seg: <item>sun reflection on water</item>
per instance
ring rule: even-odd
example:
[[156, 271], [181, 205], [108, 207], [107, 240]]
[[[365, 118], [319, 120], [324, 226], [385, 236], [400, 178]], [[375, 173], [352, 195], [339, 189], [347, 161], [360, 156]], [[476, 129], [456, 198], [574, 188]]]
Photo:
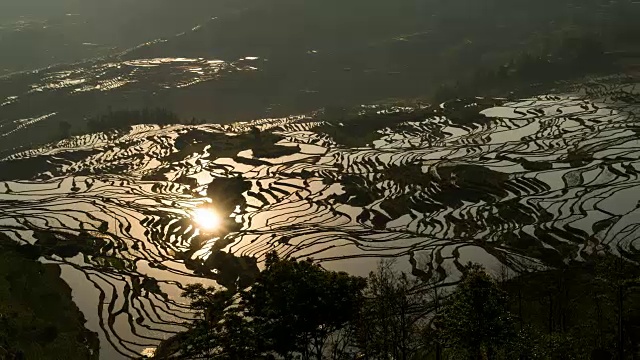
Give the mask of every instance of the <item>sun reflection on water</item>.
[[222, 220], [220, 216], [211, 208], [198, 208], [193, 211], [192, 217], [195, 222], [200, 229], [207, 231], [212, 231], [217, 229], [220, 227]]

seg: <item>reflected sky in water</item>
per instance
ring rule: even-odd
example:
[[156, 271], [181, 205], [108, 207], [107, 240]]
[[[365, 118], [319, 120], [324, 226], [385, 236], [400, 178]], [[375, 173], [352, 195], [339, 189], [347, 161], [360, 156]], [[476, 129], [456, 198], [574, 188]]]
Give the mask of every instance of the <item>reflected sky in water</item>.
[[[31, 174], [23, 179], [0, 181], [0, 231], [17, 241], [34, 244], [45, 241], [81, 249], [74, 257], [54, 252], [46, 255], [47, 261], [60, 263], [77, 303], [89, 321], [88, 328], [99, 333], [105, 353], [132, 356], [178, 330], [191, 315], [179, 295], [184, 284], [200, 282], [231, 287], [250, 283], [266, 253], [274, 249], [284, 256], [313, 259], [329, 269], [364, 275], [382, 258], [396, 258], [398, 268], [429, 276], [456, 278], [460, 264], [476, 260], [493, 267], [502, 262], [513, 268], [580, 259], [585, 255], [605, 248], [635, 251], [639, 237], [640, 151], [636, 131], [638, 124], [637, 85], [609, 85], [563, 95], [544, 95], [516, 101], [499, 100], [443, 103], [442, 108], [362, 108], [381, 116], [407, 115], [409, 120], [377, 130], [367, 146], [352, 147], [339, 144], [330, 134], [317, 131], [326, 124], [322, 118], [295, 117], [259, 120], [230, 126], [218, 125], [135, 126], [129, 133], [87, 135], [11, 156], [0, 163]], [[476, 109], [487, 117], [481, 123], [461, 124], [454, 119], [460, 107]], [[248, 131], [255, 125], [262, 130], [263, 146], [256, 148]], [[345, 125], [334, 124], [335, 132]]]

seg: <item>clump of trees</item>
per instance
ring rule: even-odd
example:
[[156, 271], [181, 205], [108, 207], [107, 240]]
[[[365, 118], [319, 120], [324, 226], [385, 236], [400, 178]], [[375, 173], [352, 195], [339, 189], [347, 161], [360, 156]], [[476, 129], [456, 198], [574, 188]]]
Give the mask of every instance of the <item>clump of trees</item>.
[[337, 353], [344, 353], [346, 349], [339, 349], [339, 333], [357, 318], [366, 283], [364, 279], [351, 276], [345, 273], [328, 272], [309, 261], [298, 261], [281, 259], [273, 252], [267, 256], [264, 270], [251, 288], [235, 294], [227, 290], [217, 290], [199, 285], [186, 286], [184, 295], [192, 301], [191, 305], [200, 315], [190, 330], [166, 342], [158, 348], [157, 357], [164, 357], [176, 353], [185, 358], [227, 359], [264, 359], [276, 357], [286, 359], [324, 359], [329, 348]]
[[252, 287], [237, 293], [194, 285], [188, 286], [184, 293], [199, 316], [189, 330], [163, 343], [155, 356], [161, 358], [342, 360], [351, 359], [379, 360], [456, 359], [482, 360], [521, 359], [631, 359], [638, 351], [640, 308], [639, 271], [636, 265], [608, 256], [598, 257], [587, 263], [571, 264], [567, 268], [535, 272], [497, 279], [489, 274], [478, 263], [463, 266], [461, 280], [454, 286], [434, 280], [425, 281], [394, 270], [392, 262], [381, 262], [379, 268], [366, 279], [326, 270], [311, 262], [280, 258], [274, 253], [269, 253], [264, 269]]
[[461, 282], [450, 298], [438, 320], [438, 326], [443, 343], [457, 353], [461, 358], [474, 359], [495, 359], [500, 355], [506, 355], [509, 351], [509, 345], [516, 339], [516, 335], [513, 317], [510, 313], [507, 295], [485, 271], [482, 267], [476, 264], [470, 264], [466, 268]]

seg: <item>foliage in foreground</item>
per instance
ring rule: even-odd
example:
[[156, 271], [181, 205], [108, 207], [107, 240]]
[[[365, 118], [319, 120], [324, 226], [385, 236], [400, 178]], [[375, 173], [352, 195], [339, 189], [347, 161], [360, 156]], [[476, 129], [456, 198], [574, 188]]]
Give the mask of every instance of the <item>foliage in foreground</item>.
[[514, 341], [516, 337], [513, 318], [509, 312], [509, 308], [507, 294], [497, 286], [496, 282], [479, 265], [470, 265], [466, 268], [461, 282], [453, 293], [439, 318], [440, 335], [444, 342], [465, 358], [473, 359], [496, 358], [498, 351]]
[[420, 359], [521, 360], [630, 359], [640, 350], [640, 292], [638, 287], [640, 274], [638, 266], [611, 256], [600, 256], [579, 264], [570, 264], [565, 268], [527, 273], [498, 281], [477, 264], [469, 264], [462, 268], [462, 277], [455, 287], [436, 281], [423, 281], [393, 270], [392, 263], [384, 262], [366, 279], [324, 270], [308, 261], [285, 260], [272, 253], [254, 286], [238, 294], [195, 285], [187, 287], [185, 293], [200, 316], [191, 329], [162, 344], [157, 353], [157, 358], [256, 359], [313, 359], [416, 360]]
[[212, 288], [205, 289], [202, 285], [191, 285], [186, 288], [184, 295], [192, 300], [192, 305], [201, 315], [191, 330], [166, 343], [158, 349], [158, 357], [176, 350], [185, 358], [234, 359], [265, 358], [276, 355], [285, 359], [292, 359], [298, 356], [304, 359], [322, 359], [324, 352], [332, 341], [331, 337], [356, 318], [362, 301], [362, 291], [366, 284], [365, 280], [345, 273], [328, 272], [308, 261], [281, 260], [274, 252], [267, 256], [265, 269], [250, 289], [237, 294], [226, 291], [217, 291]]
[[42, 264], [31, 258], [12, 240], [0, 237], [0, 359], [56, 359], [98, 359], [98, 335], [85, 329], [83, 315], [72, 301], [70, 288], [60, 277], [60, 267], [52, 264]]

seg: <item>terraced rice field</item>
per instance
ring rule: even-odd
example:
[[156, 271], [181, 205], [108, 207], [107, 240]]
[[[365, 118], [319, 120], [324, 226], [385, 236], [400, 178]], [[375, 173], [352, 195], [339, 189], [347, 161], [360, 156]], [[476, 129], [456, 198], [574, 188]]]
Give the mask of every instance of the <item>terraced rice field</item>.
[[[605, 249], [625, 255], [638, 253], [640, 233], [640, 118], [639, 88], [637, 84], [587, 85], [565, 94], [552, 94], [517, 100], [475, 98], [419, 107], [362, 106], [360, 118], [348, 123], [327, 122], [323, 115], [267, 119], [229, 125], [136, 126], [126, 131], [81, 136], [10, 156], [0, 162], [0, 233], [17, 241], [36, 245], [43, 261], [59, 263], [76, 302], [88, 319], [87, 328], [100, 334], [103, 357], [133, 356], [180, 330], [190, 314], [179, 295], [184, 284], [196, 282], [232, 287], [249, 285], [266, 253], [273, 249], [286, 256], [314, 259], [328, 268], [366, 275], [381, 257], [396, 257], [398, 266], [420, 276], [455, 279], [461, 264], [476, 260], [490, 267], [505, 264], [513, 269], [556, 264]], [[370, 133], [366, 146], [345, 146], [338, 135], [352, 130], [354, 139]], [[388, 119], [390, 126], [371, 130], [365, 122], [374, 117]], [[208, 208], [204, 222], [193, 219]]]

